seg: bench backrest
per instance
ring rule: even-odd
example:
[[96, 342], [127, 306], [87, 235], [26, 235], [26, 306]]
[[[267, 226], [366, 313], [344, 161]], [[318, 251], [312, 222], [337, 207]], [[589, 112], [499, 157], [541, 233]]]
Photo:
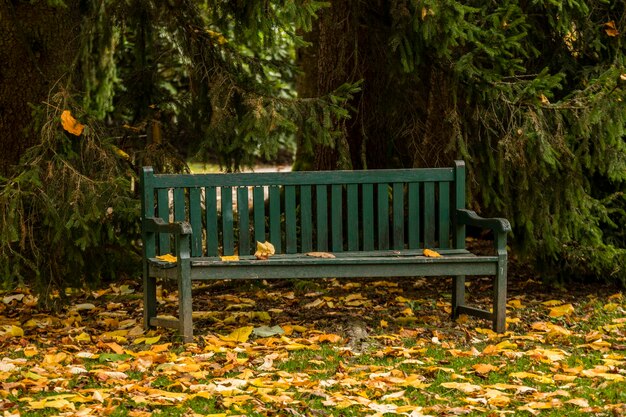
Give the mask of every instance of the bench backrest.
[[[159, 217], [166, 221], [188, 221], [192, 227], [191, 250], [194, 257], [205, 256], [252, 255], [256, 248], [256, 241], [273, 243], [277, 253], [288, 253], [396, 250], [428, 248], [464, 248], [465, 232], [463, 227], [457, 227], [453, 216], [457, 208], [465, 208], [465, 167], [463, 161], [456, 161], [455, 166], [450, 168], [344, 171], [212, 174], [154, 174], [152, 167], [144, 167], [141, 180], [142, 190], [142, 209], [144, 218]], [[170, 235], [158, 233], [153, 242], [145, 242], [149, 253], [164, 254], [171, 251]]]

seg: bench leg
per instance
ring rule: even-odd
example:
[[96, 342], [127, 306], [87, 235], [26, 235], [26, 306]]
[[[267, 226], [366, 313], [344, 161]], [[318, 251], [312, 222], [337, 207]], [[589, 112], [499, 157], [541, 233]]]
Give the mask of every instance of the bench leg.
[[190, 261], [188, 259], [182, 261], [179, 267], [178, 285], [179, 293], [179, 318], [180, 332], [185, 343], [193, 342], [192, 304], [192, 289], [190, 271]]
[[455, 320], [459, 317], [459, 311], [458, 307], [465, 305], [465, 276], [453, 276], [452, 301], [452, 319]]
[[156, 281], [155, 277], [149, 277], [148, 267], [144, 265], [143, 282], [143, 299], [144, 329], [148, 329], [152, 327], [150, 324], [150, 319], [157, 316]]
[[506, 306], [507, 284], [507, 261], [506, 256], [500, 256], [497, 273], [494, 277], [494, 288], [493, 311], [493, 330], [498, 333], [503, 333], [506, 329]]

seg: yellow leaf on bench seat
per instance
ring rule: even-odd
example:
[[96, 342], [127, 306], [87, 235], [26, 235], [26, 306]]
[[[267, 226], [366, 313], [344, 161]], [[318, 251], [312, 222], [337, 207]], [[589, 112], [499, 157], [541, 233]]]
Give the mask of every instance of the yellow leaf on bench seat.
[[442, 256], [442, 255], [435, 251], [428, 249], [424, 249], [423, 254], [425, 255], [423, 256], [437, 258]]
[[177, 262], [177, 258], [171, 254], [168, 254], [164, 255], [156, 256], [156, 259], [166, 262], [173, 263]]

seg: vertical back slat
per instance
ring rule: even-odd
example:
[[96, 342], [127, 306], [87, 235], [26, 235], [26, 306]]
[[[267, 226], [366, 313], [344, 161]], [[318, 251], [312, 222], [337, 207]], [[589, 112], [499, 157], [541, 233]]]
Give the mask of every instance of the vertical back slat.
[[202, 256], [202, 210], [201, 203], [200, 188], [189, 188], [189, 216], [193, 234], [192, 236], [191, 247], [192, 256], [197, 257]]
[[[166, 222], [170, 221], [169, 191], [169, 189], [157, 189], [157, 213], [158, 217], [162, 219]], [[159, 252], [161, 255], [166, 254], [170, 252], [170, 234], [164, 233], [159, 233], [158, 242], [159, 240]]]
[[400, 250], [404, 248], [404, 183], [394, 183], [393, 186], [393, 248], [396, 250]]
[[280, 223], [281, 219], [280, 214], [281, 207], [280, 206], [280, 188], [277, 186], [271, 186], [269, 189], [269, 221], [270, 235], [269, 240], [273, 245], [277, 254], [282, 252], [281, 245], [281, 232]]
[[377, 185], [377, 213], [378, 235], [378, 250], [385, 250], [389, 249], [389, 216], [388, 185], [383, 183]]
[[374, 251], [374, 209], [373, 186], [372, 184], [362, 184], [362, 218], [363, 240], [363, 251]]
[[342, 213], [343, 206], [342, 197], [342, 185], [332, 185], [331, 190], [331, 202], [332, 244], [332, 251], [337, 252], [343, 252], [343, 231], [342, 222], [343, 224]]
[[419, 192], [419, 183], [408, 183], [408, 241], [410, 249], [418, 249], [420, 246], [420, 215]]
[[456, 218], [456, 209], [465, 209], [465, 183], [466, 179], [465, 174], [465, 165], [464, 161], [455, 161], [454, 180], [454, 186], [455, 190], [454, 197], [454, 205], [455, 209], [453, 212], [455, 228], [455, 235], [454, 244], [457, 249], [465, 248], [465, 225], [459, 225]]
[[217, 195], [215, 186], [209, 186], [205, 188], [206, 223], [206, 236], [207, 256], [218, 256], [218, 238], [219, 234], [218, 230], [217, 205]]
[[450, 183], [442, 181], [443, 182], [439, 182], [439, 199], [438, 203], [439, 207], [439, 248], [449, 248], [450, 232], [449, 226], [450, 222]]
[[312, 215], [311, 192], [311, 186], [307, 185], [300, 187], [300, 208], [301, 230], [301, 251], [305, 253], [313, 251], [312, 240]]
[[230, 256], [234, 254], [234, 227], [233, 208], [232, 187], [222, 187], [221, 190], [222, 224], [223, 228], [222, 230], [223, 242], [223, 256]]
[[295, 186], [285, 186], [284, 191], [285, 189], [285, 253], [292, 254], [297, 252], [297, 242], [296, 219], [296, 191]]
[[426, 248], [431, 248], [434, 246], [435, 236], [435, 188], [433, 182], [424, 182], [424, 189], [424, 244]]
[[248, 186], [237, 187], [237, 204], [238, 216], [239, 238], [238, 244], [240, 256], [251, 255], [249, 221], [249, 207]]
[[327, 210], [328, 210], [327, 203], [327, 185], [316, 185], [316, 214], [317, 248], [318, 251], [328, 251], [328, 233]]
[[[153, 186], [154, 178], [153, 168], [149, 167], [144, 167], [142, 171], [141, 184], [141, 202], [143, 217], [146, 218], [153, 218], [155, 215], [155, 195]], [[156, 240], [153, 233], [145, 233], [142, 237], [145, 256], [145, 258], [150, 258], [156, 256]]]
[[184, 188], [175, 188], [173, 193], [174, 201], [174, 222], [186, 221], [186, 211], [185, 192]]
[[[265, 229], [265, 211], [264, 192], [264, 188], [259, 186], [260, 187], [254, 187], [253, 194], [254, 237], [257, 242], [266, 242]], [[256, 247], [255, 242], [252, 246]]]
[[358, 251], [359, 247], [359, 232], [358, 228], [359, 224], [358, 195], [358, 184], [349, 184], [347, 187], [347, 229], [348, 251]]

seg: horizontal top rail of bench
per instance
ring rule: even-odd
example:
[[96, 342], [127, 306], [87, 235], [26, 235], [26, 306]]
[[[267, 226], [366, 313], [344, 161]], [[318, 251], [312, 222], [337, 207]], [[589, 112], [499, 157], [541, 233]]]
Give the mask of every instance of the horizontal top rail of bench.
[[409, 182], [442, 181], [454, 181], [454, 168], [424, 168], [422, 169], [391, 169], [364, 171], [312, 171], [265, 173], [239, 173], [189, 174], [151, 174], [158, 180], [151, 186], [158, 188], [193, 187], [215, 186], [226, 187], [249, 186], [262, 186], [311, 185], [360, 184], [392, 183]]

